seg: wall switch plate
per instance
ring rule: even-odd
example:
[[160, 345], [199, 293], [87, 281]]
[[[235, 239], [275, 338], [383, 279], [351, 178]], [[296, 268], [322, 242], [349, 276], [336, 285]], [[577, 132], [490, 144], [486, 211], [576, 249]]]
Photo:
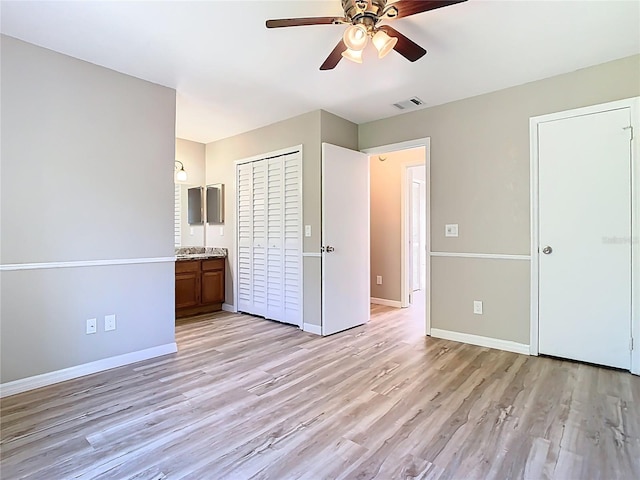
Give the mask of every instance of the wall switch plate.
[[117, 315], [114, 314], [105, 316], [105, 331], [109, 331], [117, 329], [116, 328], [116, 316]]
[[382, 276], [378, 276], [377, 275], [376, 280], [377, 285], [382, 285], [383, 281], [382, 283]]
[[458, 237], [458, 224], [446, 224], [445, 227], [445, 237]]
[[481, 301], [474, 301], [473, 304], [473, 313], [478, 315], [482, 315], [483, 313], [483, 302]]
[[224, 236], [224, 228], [225, 227], [221, 226], [219, 228], [219, 234], [220, 236]]
[[91, 319], [87, 319], [86, 324], [86, 334], [95, 334], [97, 331], [97, 321], [96, 317]]
[[311, 237], [311, 225], [305, 225], [305, 237]]

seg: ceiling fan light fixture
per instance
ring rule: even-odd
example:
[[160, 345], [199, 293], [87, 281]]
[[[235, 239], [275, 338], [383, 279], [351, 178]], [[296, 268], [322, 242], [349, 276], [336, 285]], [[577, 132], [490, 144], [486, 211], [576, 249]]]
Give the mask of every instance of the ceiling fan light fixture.
[[366, 47], [368, 40], [368, 34], [367, 30], [365, 26], [360, 24], [352, 25], [347, 28], [343, 36], [343, 41], [347, 48], [353, 51], [362, 51]]
[[359, 64], [363, 64], [362, 55], [362, 50], [356, 50], [348, 49], [343, 52], [342, 53], [342, 57]]
[[398, 41], [398, 39], [394, 37], [391, 37], [381, 30], [379, 30], [373, 37], [372, 41], [379, 53], [379, 58], [385, 57], [395, 46]]

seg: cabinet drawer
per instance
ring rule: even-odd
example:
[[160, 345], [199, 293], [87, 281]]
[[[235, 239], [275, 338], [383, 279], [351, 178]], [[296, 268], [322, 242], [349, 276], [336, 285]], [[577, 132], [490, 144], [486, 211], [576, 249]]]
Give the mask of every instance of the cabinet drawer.
[[202, 271], [219, 270], [224, 269], [225, 262], [225, 258], [214, 258], [216, 259], [203, 260], [202, 263]]
[[175, 274], [191, 272], [196, 272], [200, 271], [200, 260], [189, 260], [187, 261], [176, 261], [175, 268]]

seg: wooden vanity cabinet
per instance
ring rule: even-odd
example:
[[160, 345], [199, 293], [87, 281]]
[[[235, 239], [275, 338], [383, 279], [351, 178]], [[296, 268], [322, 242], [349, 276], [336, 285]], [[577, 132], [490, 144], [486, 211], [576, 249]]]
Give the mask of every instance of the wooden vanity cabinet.
[[213, 259], [177, 261], [175, 265], [175, 300], [176, 318], [198, 314], [220, 311], [225, 298], [225, 258], [215, 258]]

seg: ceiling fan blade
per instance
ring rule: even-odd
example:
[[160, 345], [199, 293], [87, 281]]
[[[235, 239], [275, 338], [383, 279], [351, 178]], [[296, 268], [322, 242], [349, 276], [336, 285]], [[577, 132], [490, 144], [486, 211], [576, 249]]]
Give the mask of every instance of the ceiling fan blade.
[[339, 41], [339, 42], [321, 66], [319, 70], [330, 70], [336, 67], [339, 62], [342, 58], [342, 53], [347, 49], [342, 40]]
[[266, 28], [276, 28], [296, 26], [335, 24], [339, 24], [347, 22], [346, 18], [336, 17], [312, 17], [308, 18], [279, 19], [266, 20]]
[[394, 47], [395, 50], [411, 62], [414, 62], [419, 59], [428, 52], [423, 48], [393, 28], [387, 25], [383, 25], [378, 28], [392, 37], [396, 37], [398, 41]]
[[398, 15], [392, 18], [401, 18], [406, 17], [427, 11], [444, 7], [467, 1], [468, 0], [451, 0], [447, 1], [431, 0], [400, 0], [391, 4], [386, 8], [395, 7], [398, 11]]

